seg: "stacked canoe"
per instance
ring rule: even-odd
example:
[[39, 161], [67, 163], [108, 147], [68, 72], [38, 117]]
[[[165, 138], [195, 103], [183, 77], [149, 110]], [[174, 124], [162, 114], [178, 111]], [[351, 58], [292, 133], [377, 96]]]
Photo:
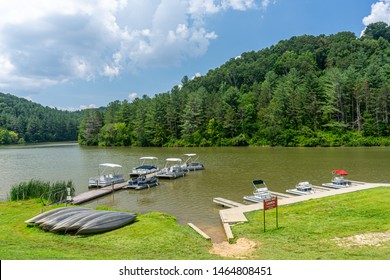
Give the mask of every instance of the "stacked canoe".
[[47, 231], [62, 233], [70, 233], [78, 235], [85, 235], [101, 233], [119, 228], [131, 223], [135, 220], [136, 216], [134, 213], [102, 210], [94, 210], [89, 208], [79, 207], [61, 207], [40, 214], [24, 222], [31, 224], [35, 224]]

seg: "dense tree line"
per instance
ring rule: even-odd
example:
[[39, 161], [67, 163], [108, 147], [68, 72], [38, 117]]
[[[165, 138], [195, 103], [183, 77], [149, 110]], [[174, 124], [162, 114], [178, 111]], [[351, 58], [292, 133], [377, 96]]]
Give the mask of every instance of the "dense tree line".
[[36, 103], [8, 94], [0, 93], [0, 144], [30, 143], [39, 142], [62, 141], [76, 141], [78, 134], [78, 127], [80, 122], [81, 112], [69, 112], [42, 106]]
[[211, 70], [204, 76], [189, 80], [186, 75], [182, 80], [182, 85], [173, 87], [169, 92], [158, 94], [152, 98], [144, 96], [133, 101], [115, 101], [109, 104], [104, 111], [86, 110], [80, 126], [79, 143], [90, 145], [183, 146], [246, 145], [320, 146], [360, 145], [389, 145], [390, 128], [389, 124], [390, 110], [390, 27], [384, 23], [376, 23], [368, 26], [362, 38], [357, 38], [354, 33], [346, 32], [330, 35], [292, 37], [266, 49], [244, 53], [239, 57], [231, 59], [219, 68]]

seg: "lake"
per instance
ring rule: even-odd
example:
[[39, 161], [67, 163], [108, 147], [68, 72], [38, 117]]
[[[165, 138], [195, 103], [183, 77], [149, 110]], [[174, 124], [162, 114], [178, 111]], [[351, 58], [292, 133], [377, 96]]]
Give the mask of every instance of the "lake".
[[352, 180], [371, 182], [390, 182], [390, 148], [385, 147], [355, 148], [344, 147], [334, 148], [292, 148], [270, 147], [223, 147], [201, 148], [145, 148], [123, 147], [114, 148], [92, 147], [81, 147], [75, 143], [48, 144], [13, 146], [1, 146], [0, 151], [0, 199], [5, 200], [12, 185], [32, 179], [40, 179], [51, 182], [73, 180], [77, 194], [88, 191], [88, 178], [98, 175], [98, 164], [103, 163], [115, 163], [123, 166], [122, 172], [127, 175], [132, 168], [140, 164], [139, 158], [143, 156], [155, 156], [159, 158], [159, 166], [163, 167], [166, 157], [181, 157], [185, 153], [195, 153], [199, 155], [199, 161], [205, 165], [206, 170], [191, 172], [186, 176], [175, 180], [160, 180], [160, 186], [143, 190], [123, 190], [84, 204], [88, 206], [106, 205], [110, 207], [142, 213], [153, 211], [165, 212], [176, 217], [180, 224], [193, 223], [212, 237], [213, 241], [224, 240], [224, 235], [219, 215], [221, 207], [212, 202], [214, 197], [221, 197], [243, 203], [243, 196], [252, 194], [252, 179], [263, 179], [271, 190], [284, 193], [286, 189], [294, 187], [299, 181], [308, 181], [317, 186], [332, 179], [331, 169], [344, 169], [349, 173], [348, 178]]

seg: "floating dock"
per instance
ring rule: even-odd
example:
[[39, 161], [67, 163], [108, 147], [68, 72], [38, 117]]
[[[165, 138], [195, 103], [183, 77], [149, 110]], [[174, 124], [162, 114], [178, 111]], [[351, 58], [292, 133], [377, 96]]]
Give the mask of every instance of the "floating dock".
[[213, 198], [213, 202], [223, 206], [223, 207], [227, 207], [230, 208], [243, 206], [245, 205], [234, 201], [232, 201], [224, 198], [218, 197], [217, 198]]
[[80, 194], [73, 197], [72, 204], [78, 205], [94, 199], [100, 197], [104, 196], [119, 190], [123, 189], [128, 183], [129, 182], [124, 182], [122, 183], [116, 184], [100, 188], [97, 188]]

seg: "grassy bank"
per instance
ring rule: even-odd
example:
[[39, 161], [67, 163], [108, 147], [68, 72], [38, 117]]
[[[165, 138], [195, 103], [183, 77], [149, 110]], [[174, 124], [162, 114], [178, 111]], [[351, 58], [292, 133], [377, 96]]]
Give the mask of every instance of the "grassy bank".
[[[354, 236], [358, 234], [390, 232], [390, 188], [379, 188], [309, 201], [293, 205], [279, 207], [279, 230], [275, 226], [275, 210], [266, 211], [267, 231], [263, 233], [263, 213], [259, 211], [248, 213], [249, 222], [232, 227], [235, 236], [247, 238], [258, 243], [257, 248], [247, 258], [254, 259], [380, 259], [390, 260], [390, 239], [383, 238], [373, 245], [352, 244], [350, 247], [338, 245], [343, 238]], [[43, 206], [33, 201], [25, 201], [0, 203], [0, 259], [16, 260], [33, 259], [106, 259], [110, 260], [129, 259], [175, 259], [186, 260], [219, 259], [223, 258], [208, 252], [212, 245], [187, 226], [179, 226], [174, 217], [161, 213], [150, 213], [138, 216], [136, 222], [128, 226], [103, 234], [85, 237], [79, 237], [45, 232], [36, 227], [26, 225], [24, 221], [40, 213]]]
[[[258, 259], [303, 259], [310, 260], [323, 259], [327, 260], [342, 259], [352, 260], [357, 259], [373, 259], [390, 260], [390, 188], [378, 188], [314, 200], [292, 205], [279, 207], [278, 211], [279, 217], [279, 229], [276, 229], [276, 210], [270, 210], [266, 212], [266, 233], [263, 232], [263, 211], [247, 213], [250, 222], [234, 226], [233, 231], [234, 235], [256, 241], [259, 245], [251, 258]], [[363, 234], [375, 233], [372, 235], [363, 236]]]
[[[158, 213], [151, 213], [143, 215], [138, 215], [136, 222], [127, 226], [107, 233], [90, 236], [82, 237], [45, 232], [38, 227], [25, 225], [24, 221], [40, 213], [42, 206], [31, 200], [27, 201], [0, 203], [0, 229], [0, 259], [16, 260], [35, 259], [41, 260], [56, 259], [66, 259], [85, 260], [100, 259], [104, 260], [135, 259], [214, 259], [219, 257], [208, 253], [211, 244], [190, 228], [178, 225], [175, 218], [166, 214]], [[45, 206], [45, 210], [51, 209]]]

